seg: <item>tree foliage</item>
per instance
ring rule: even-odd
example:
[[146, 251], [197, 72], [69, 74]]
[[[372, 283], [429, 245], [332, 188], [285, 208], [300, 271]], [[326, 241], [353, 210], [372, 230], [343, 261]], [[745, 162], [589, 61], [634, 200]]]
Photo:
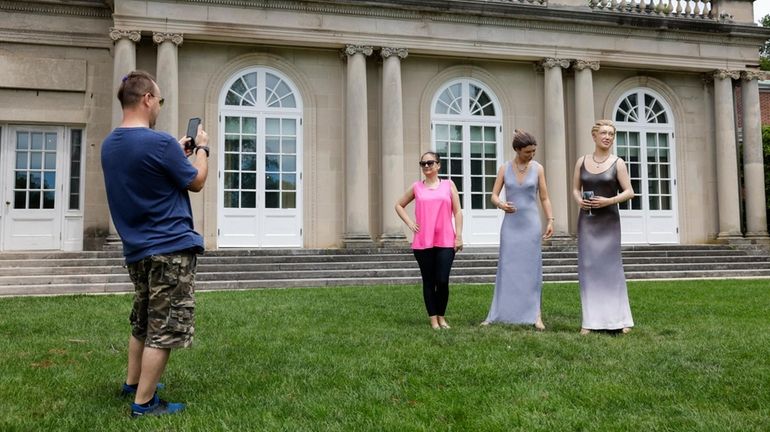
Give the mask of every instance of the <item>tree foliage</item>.
[[[770, 125], [763, 125], [762, 128], [763, 152], [764, 156], [765, 180], [766, 205], [767, 207], [768, 216], [770, 216]], [[770, 218], [769, 223], [770, 225]]]
[[[760, 50], [760, 69], [770, 71], [770, 39], [768, 39]], [[770, 28], [770, 13], [759, 20], [759, 22], [762, 26], [766, 28]]]

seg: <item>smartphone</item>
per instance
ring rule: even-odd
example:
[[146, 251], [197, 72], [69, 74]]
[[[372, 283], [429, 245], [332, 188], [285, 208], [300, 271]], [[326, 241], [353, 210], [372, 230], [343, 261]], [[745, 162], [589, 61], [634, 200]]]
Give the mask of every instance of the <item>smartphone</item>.
[[195, 148], [196, 144], [195, 143], [195, 139], [197, 135], [198, 127], [201, 122], [200, 118], [195, 117], [190, 119], [188, 123], [186, 134], [187, 137], [190, 137], [190, 141], [187, 141], [186, 148], [191, 150]]

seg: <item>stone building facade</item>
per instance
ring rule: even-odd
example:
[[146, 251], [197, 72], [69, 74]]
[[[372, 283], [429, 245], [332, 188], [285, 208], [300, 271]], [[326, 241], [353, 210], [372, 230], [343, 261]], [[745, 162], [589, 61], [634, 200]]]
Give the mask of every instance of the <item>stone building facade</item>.
[[[752, 23], [752, 0], [422, 0], [302, 0], [249, 1], [241, 0], [130, 0], [0, 1], [0, 187], [6, 202], [0, 215], [0, 250], [46, 249], [61, 250], [100, 249], [113, 230], [105, 197], [99, 158], [101, 141], [121, 119], [114, 90], [129, 70], [142, 69], [155, 74], [166, 101], [156, 127], [179, 137], [189, 117], [201, 117], [210, 137], [212, 174], [204, 191], [192, 197], [196, 223], [208, 249], [238, 247], [362, 247], [402, 245], [410, 239], [392, 206], [420, 173], [417, 162], [423, 151], [436, 150], [443, 156], [442, 175], [455, 181], [462, 194], [466, 244], [497, 245], [501, 213], [488, 202], [497, 167], [514, 156], [510, 144], [514, 127], [531, 131], [539, 140], [537, 159], [544, 165], [554, 209], [557, 240], [575, 238], [577, 210], [568, 193], [575, 159], [593, 150], [590, 128], [596, 118], [611, 118], [619, 126], [615, 151], [628, 162], [637, 196], [622, 208], [623, 242], [634, 244], [767, 240], [767, 225], [761, 148], [758, 49], [770, 33]], [[736, 113], [743, 115], [743, 159], [737, 160]], [[741, 92], [741, 104], [734, 102], [734, 86]]]

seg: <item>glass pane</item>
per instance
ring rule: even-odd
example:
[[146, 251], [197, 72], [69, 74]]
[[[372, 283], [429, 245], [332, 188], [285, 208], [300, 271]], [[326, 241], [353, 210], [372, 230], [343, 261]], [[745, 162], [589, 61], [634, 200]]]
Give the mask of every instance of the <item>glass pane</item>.
[[294, 192], [283, 192], [282, 195], [282, 208], [296, 208], [296, 193]]
[[256, 171], [256, 155], [252, 154], [243, 154], [241, 162], [241, 169], [244, 171]]
[[242, 192], [241, 195], [242, 203], [241, 208], [256, 208], [256, 192]]
[[294, 138], [284, 138], [282, 141], [282, 152], [285, 153], [292, 154], [296, 153], [296, 139]]
[[437, 141], [436, 144], [436, 152], [442, 156], [446, 156], [448, 153], [448, 142], [442, 141]]
[[632, 147], [639, 147], [639, 133], [637, 132], [631, 132], [633, 133], [629, 133], [629, 146]]
[[488, 209], [494, 209], [495, 207], [491, 200], [491, 194], [485, 194], [486, 199], [485, 204], [485, 208]]
[[42, 153], [40, 152], [31, 152], [30, 155], [30, 169], [41, 169], [42, 167]]
[[15, 184], [14, 188], [17, 189], [26, 189], [27, 187], [27, 172], [25, 171], [15, 171]]
[[660, 165], [659, 166], [660, 174], [660, 178], [669, 179], [671, 178], [669, 170], [669, 165], [667, 164], [662, 164]]
[[45, 150], [54, 151], [56, 150], [57, 138], [56, 134], [54, 133], [46, 133], [45, 136]]
[[23, 209], [27, 208], [26, 205], [26, 192], [24, 191], [16, 191], [14, 194], [14, 208], [17, 209]]
[[471, 158], [480, 158], [482, 157], [483, 149], [483, 144], [479, 142], [471, 142], [471, 155], [470, 153]]
[[37, 209], [41, 208], [41, 192], [37, 191], [30, 191], [29, 194], [28, 209]]
[[485, 160], [484, 173], [486, 175], [496, 175], [497, 171], [497, 165], [496, 160], [487, 160], [486, 162]]
[[252, 137], [243, 137], [242, 142], [242, 152], [247, 153], [256, 153], [257, 148], [256, 143], [256, 139]]
[[47, 171], [49, 172], [43, 172], [43, 189], [47, 189], [51, 190], [55, 189], [55, 182], [56, 172]]
[[286, 172], [292, 172], [296, 171], [296, 156], [290, 155], [286, 155], [282, 156], [282, 170]]
[[238, 154], [226, 154], [225, 157], [225, 170], [238, 170], [240, 165], [240, 155]]
[[279, 138], [271, 137], [267, 137], [265, 143], [265, 152], [268, 153], [280, 153], [280, 142]]
[[451, 157], [461, 157], [462, 155], [462, 143], [460, 142], [452, 142], [451, 145]]
[[232, 91], [237, 94], [242, 95], [247, 91], [247, 87], [240, 77], [232, 85], [230, 89]]
[[658, 137], [658, 142], [660, 147], [667, 148], [668, 146], [668, 134], [659, 134]]
[[640, 173], [639, 164], [629, 164], [630, 172], [630, 177], [634, 178], [638, 178], [640, 177]]
[[484, 191], [488, 193], [490, 193], [493, 189], [496, 177], [487, 176], [489, 177], [485, 177], [485, 187]]
[[652, 194], [658, 194], [660, 193], [659, 186], [659, 182], [655, 180], [653, 180], [648, 182], [649, 189], [649, 193]]
[[283, 174], [282, 176], [281, 189], [284, 190], [290, 191], [292, 190], [296, 190], [296, 175], [294, 174]]
[[661, 148], [662, 149], [658, 149], [658, 153], [659, 161], [663, 163], [665, 163], [669, 162], [669, 151], [670, 150]]
[[472, 194], [471, 197], [471, 208], [474, 209], [483, 209], [484, 195], [482, 194]]
[[289, 135], [293, 136], [296, 135], [296, 120], [290, 119], [284, 119], [282, 122], [282, 134], [285, 135]]
[[225, 140], [225, 151], [228, 152], [236, 152], [240, 151], [239, 142], [239, 140], [237, 136], [230, 135], [226, 135]]
[[265, 177], [265, 189], [268, 190], [278, 190], [279, 188], [279, 175], [277, 174], [266, 174]]
[[471, 141], [481, 141], [482, 139], [482, 128], [479, 126], [471, 126], [470, 131], [470, 137]]
[[29, 175], [30, 182], [29, 189], [41, 189], [42, 181], [42, 177], [40, 172], [30, 172]]
[[17, 143], [16, 148], [21, 150], [25, 150], [29, 149], [29, 134], [25, 132], [17, 132]]
[[224, 193], [224, 207], [229, 208], [239, 208], [239, 194], [237, 191], [233, 192], [234, 191], [229, 191]]
[[482, 178], [480, 177], [471, 177], [471, 191], [480, 192], [482, 191]]
[[486, 127], [484, 130], [484, 140], [487, 141], [496, 141], [496, 136], [495, 132], [496, 128], [492, 127]]
[[436, 130], [436, 140], [439, 141], [444, 141], [448, 140], [449, 136], [447, 135], [449, 134], [447, 125], [437, 125], [435, 126]]
[[237, 172], [226, 172], [224, 175], [224, 189], [237, 189], [240, 187], [239, 182], [239, 176]]
[[485, 146], [485, 157], [490, 158], [495, 158], [496, 156], [496, 144], [494, 143], [486, 143]]
[[658, 166], [654, 164], [649, 164], [648, 166], [647, 164], [648, 170], [648, 178], [658, 178]]
[[631, 208], [634, 210], [641, 210], [642, 207], [641, 202], [641, 196], [635, 196], [631, 201]]
[[478, 160], [471, 160], [471, 175], [473, 176], [482, 175], [482, 161]]
[[239, 105], [241, 100], [242, 99], [230, 90], [227, 94], [226, 97], [225, 104], [228, 105]]
[[450, 134], [451, 132], [450, 139], [453, 141], [461, 141], [462, 139], [462, 126], [460, 125], [451, 125]]
[[661, 189], [661, 193], [664, 194], [668, 195], [671, 193], [670, 190], [670, 181], [661, 181], [660, 183]]
[[78, 193], [71, 193], [69, 199], [69, 207], [71, 210], [75, 210], [79, 209], [80, 202]]
[[451, 177], [451, 179], [455, 184], [456, 188], [458, 191], [458, 192], [462, 192], [463, 190], [463, 184], [462, 177], [458, 176], [455, 176]]
[[257, 174], [253, 173], [241, 173], [242, 185], [242, 189], [247, 190], [256, 190], [256, 178]]
[[462, 162], [461, 160], [452, 160], [450, 161], [451, 165], [451, 173], [454, 174], [461, 174], [463, 173]]
[[44, 169], [53, 170], [57, 169], [56, 168], [56, 153], [50, 152], [46, 152], [45, 154], [45, 158]]
[[661, 199], [661, 210], [671, 210], [672, 208], [671, 201], [671, 197], [669, 196], [663, 196], [659, 198]]
[[265, 160], [265, 170], [268, 172], [273, 172], [280, 171], [280, 157], [277, 155], [266, 155]]
[[55, 206], [55, 191], [47, 191], [43, 193], [43, 204], [42, 208], [47, 209], [53, 209]]
[[36, 150], [42, 150], [43, 148], [43, 134], [41, 133], [31, 133], [31, 139], [32, 137], [31, 145], [31, 149]]
[[256, 118], [253, 118], [245, 117], [242, 119], [243, 123], [242, 127], [243, 127], [242, 133], [247, 134], [252, 134], [252, 135], [257, 133]]
[[659, 210], [660, 208], [660, 201], [658, 196], [650, 196], [648, 201], [650, 206], [650, 210]]
[[641, 185], [641, 180], [637, 179], [631, 179], [631, 184], [636, 196], [641, 196], [642, 192]]
[[266, 192], [265, 195], [265, 207], [268, 208], [279, 208], [280, 193], [278, 192]]
[[266, 134], [271, 135], [280, 135], [280, 119], [266, 119]]
[[29, 153], [25, 151], [21, 151], [16, 153], [16, 164], [15, 168], [20, 169], [27, 169], [28, 167], [28, 157]]
[[240, 133], [240, 118], [238, 117], [226, 117], [225, 128], [225, 133]]

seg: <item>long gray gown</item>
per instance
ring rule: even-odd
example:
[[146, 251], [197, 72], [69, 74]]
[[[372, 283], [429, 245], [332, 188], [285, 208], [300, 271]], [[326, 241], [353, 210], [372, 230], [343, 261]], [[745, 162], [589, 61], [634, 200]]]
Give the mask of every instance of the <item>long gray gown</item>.
[[[578, 270], [582, 311], [582, 328], [596, 330], [615, 330], [634, 326], [629, 302], [621, 255], [621, 234], [619, 212], [617, 204], [598, 209], [592, 209], [590, 216], [587, 210], [580, 210], [578, 220]], [[586, 170], [584, 161], [580, 173], [583, 191], [594, 191], [595, 196], [614, 197], [619, 189], [617, 174], [617, 161], [601, 174], [592, 174]]]
[[519, 324], [535, 324], [540, 309], [542, 281], [541, 224], [538, 210], [539, 164], [532, 160], [522, 183], [518, 183], [511, 162], [507, 163], [504, 177], [506, 201], [512, 202], [518, 211], [511, 213], [506, 213], [501, 227], [499, 257], [493, 300], [486, 321]]

